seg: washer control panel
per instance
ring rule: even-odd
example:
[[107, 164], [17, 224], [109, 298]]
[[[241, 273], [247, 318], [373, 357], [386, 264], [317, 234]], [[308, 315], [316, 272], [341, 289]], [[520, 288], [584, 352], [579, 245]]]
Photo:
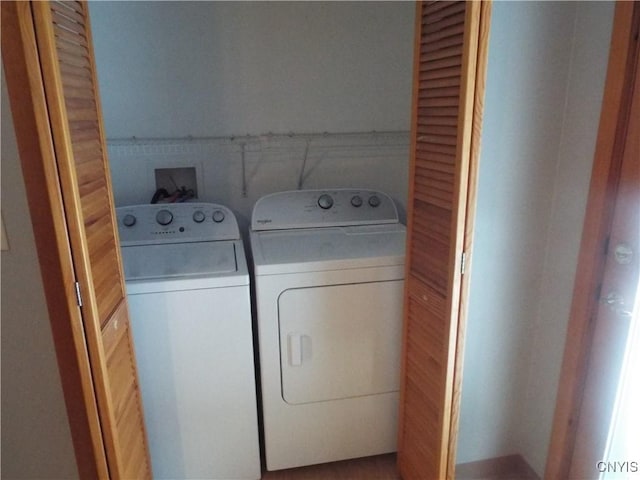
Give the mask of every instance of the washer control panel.
[[177, 243], [228, 240], [240, 240], [239, 230], [235, 216], [228, 208], [221, 205], [209, 203], [177, 203], [175, 204], [156, 204], [119, 207], [116, 210], [120, 240], [121, 245], [125, 246], [167, 243]]
[[258, 200], [254, 207], [252, 217], [252, 227], [253, 231], [359, 225], [370, 225], [390, 223], [398, 223], [398, 213], [394, 202], [387, 194], [372, 190], [336, 189], [334, 190], [305, 190], [281, 192], [267, 195]]

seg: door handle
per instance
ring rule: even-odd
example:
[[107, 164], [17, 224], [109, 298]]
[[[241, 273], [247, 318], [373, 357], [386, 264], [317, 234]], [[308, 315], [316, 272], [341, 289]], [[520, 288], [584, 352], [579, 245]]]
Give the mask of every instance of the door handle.
[[601, 302], [608, 306], [610, 310], [624, 317], [632, 317], [632, 312], [626, 308], [624, 297], [617, 292], [611, 290], [605, 297], [601, 298]]
[[289, 361], [290, 365], [295, 367], [302, 365], [302, 335], [298, 333], [290, 333], [288, 336], [288, 343]]
[[304, 362], [308, 362], [311, 360], [312, 352], [312, 344], [311, 337], [308, 335], [295, 332], [288, 334], [287, 342], [288, 352], [288, 356], [289, 366], [298, 367], [302, 366]]

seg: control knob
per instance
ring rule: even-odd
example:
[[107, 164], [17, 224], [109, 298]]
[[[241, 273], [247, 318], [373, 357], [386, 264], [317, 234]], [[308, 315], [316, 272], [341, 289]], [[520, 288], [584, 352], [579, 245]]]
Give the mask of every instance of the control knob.
[[213, 216], [212, 217], [214, 222], [218, 223], [222, 222], [225, 218], [225, 214], [221, 210], [217, 210], [213, 212]]
[[356, 195], [351, 198], [351, 205], [355, 207], [359, 207], [362, 206], [363, 202], [362, 198], [358, 195]]
[[333, 205], [333, 199], [330, 195], [326, 194], [322, 194], [318, 199], [318, 205], [323, 209], [328, 209], [332, 207]]
[[379, 206], [381, 202], [379, 197], [375, 195], [372, 195], [368, 200], [369, 205], [374, 208]]
[[122, 223], [123, 221], [124, 226], [128, 227], [132, 227], [136, 222], [136, 218], [134, 215], [130, 214], [126, 214], [123, 218]]
[[158, 211], [156, 216], [156, 220], [158, 224], [165, 226], [171, 223], [173, 219], [173, 214], [168, 210], [165, 209]]
[[193, 217], [192, 217], [194, 222], [198, 223], [202, 223], [205, 219], [206, 217], [204, 213], [202, 211], [198, 210], [199, 211], [194, 212]]

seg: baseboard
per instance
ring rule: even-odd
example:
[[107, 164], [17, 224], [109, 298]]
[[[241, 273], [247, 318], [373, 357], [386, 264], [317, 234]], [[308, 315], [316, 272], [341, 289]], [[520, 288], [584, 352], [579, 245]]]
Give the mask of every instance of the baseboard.
[[456, 465], [455, 478], [461, 480], [497, 479], [522, 480], [526, 479], [537, 480], [541, 479], [521, 455], [515, 454]]

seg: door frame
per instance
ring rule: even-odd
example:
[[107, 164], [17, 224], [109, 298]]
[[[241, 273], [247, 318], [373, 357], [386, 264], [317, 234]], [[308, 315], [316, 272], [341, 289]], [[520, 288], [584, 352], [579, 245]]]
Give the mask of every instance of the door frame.
[[562, 480], [569, 477], [576, 439], [578, 423], [592, 351], [591, 350], [599, 304], [599, 288], [604, 274], [607, 245], [612, 226], [617, 189], [620, 176], [624, 145], [633, 89], [633, 63], [638, 51], [638, 18], [640, 14], [640, 5], [635, 2], [617, 1], [615, 10], [608, 66], [589, 193], [575, 279], [574, 290], [558, 392], [544, 478]]

